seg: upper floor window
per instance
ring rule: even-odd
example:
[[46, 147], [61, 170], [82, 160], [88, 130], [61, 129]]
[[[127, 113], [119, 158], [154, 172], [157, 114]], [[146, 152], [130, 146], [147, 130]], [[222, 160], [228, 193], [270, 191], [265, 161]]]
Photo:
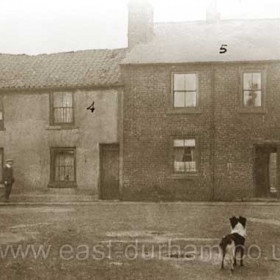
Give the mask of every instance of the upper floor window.
[[243, 89], [243, 106], [246, 107], [261, 107], [262, 105], [262, 76], [261, 72], [246, 72], [244, 73], [243, 74], [243, 81], [242, 85]]
[[73, 93], [71, 92], [56, 92], [52, 94], [51, 99], [52, 112], [51, 121], [53, 125], [58, 125], [73, 124], [74, 122], [74, 118], [73, 97]]
[[3, 107], [3, 103], [2, 96], [0, 96], [0, 130], [3, 130], [4, 128], [4, 116]]
[[197, 170], [197, 164], [196, 147], [196, 143], [195, 139], [175, 139], [173, 140], [174, 162], [174, 171], [177, 172], [196, 172]]
[[178, 108], [191, 107], [196, 107], [197, 105], [197, 74], [189, 73], [191, 74], [175, 73], [174, 72], [173, 83], [173, 93], [174, 107]]

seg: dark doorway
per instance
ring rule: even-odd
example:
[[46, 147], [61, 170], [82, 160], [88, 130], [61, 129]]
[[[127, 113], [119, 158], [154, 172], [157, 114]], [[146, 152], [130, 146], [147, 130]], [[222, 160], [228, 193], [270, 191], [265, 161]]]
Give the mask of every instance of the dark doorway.
[[119, 199], [119, 144], [100, 144], [100, 193], [99, 198], [106, 200], [114, 200]]
[[257, 145], [255, 152], [255, 177], [256, 197], [269, 197], [277, 195], [278, 168], [278, 163], [277, 146], [271, 145]]

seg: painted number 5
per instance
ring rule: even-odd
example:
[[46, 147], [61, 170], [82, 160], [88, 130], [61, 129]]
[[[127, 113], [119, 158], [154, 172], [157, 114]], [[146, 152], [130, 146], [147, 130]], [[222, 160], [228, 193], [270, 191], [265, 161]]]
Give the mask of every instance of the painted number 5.
[[220, 48], [220, 54], [223, 54], [227, 52], [227, 47], [226, 49], [227, 45], [226, 44], [222, 44]]

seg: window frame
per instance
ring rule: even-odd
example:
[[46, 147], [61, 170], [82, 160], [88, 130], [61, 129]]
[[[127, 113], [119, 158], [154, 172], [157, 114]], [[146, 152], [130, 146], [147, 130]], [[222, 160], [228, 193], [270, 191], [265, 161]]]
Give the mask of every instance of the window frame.
[[[74, 101], [75, 103], [74, 92], [72, 91], [54, 91], [56, 92], [52, 92], [49, 94], [50, 98], [50, 126], [58, 126], [65, 127], [74, 126], [75, 122], [75, 106]], [[57, 93], [71, 93], [72, 99], [72, 122], [55, 122], [54, 111], [54, 95]]]
[[[76, 147], [51, 147], [50, 150], [50, 182], [48, 186], [50, 187], [59, 188], [72, 188], [77, 187], [76, 168], [77, 170], [76, 161]], [[56, 167], [55, 164], [56, 154], [57, 154], [62, 151], [73, 151], [74, 153], [74, 181], [56, 181], [55, 178], [55, 172]]]
[[[254, 67], [255, 68], [242, 68], [240, 71], [240, 103], [241, 107], [240, 112], [249, 113], [266, 113], [265, 108], [266, 108], [265, 104], [266, 98], [266, 70], [262, 68], [258, 68]], [[246, 106], [244, 103], [244, 74], [249, 74], [251, 73], [260, 73], [261, 75], [261, 106]]]
[[[173, 112], [180, 112], [184, 113], [193, 112], [197, 112], [199, 107], [199, 79], [200, 79], [198, 71], [172, 71], [171, 74], [171, 95], [170, 99], [171, 109]], [[175, 92], [174, 88], [175, 84], [175, 75], [178, 74], [186, 74], [184, 75], [192, 74], [196, 75], [196, 106], [192, 106], [176, 107], [174, 106]], [[189, 91], [192, 92], [194, 91]]]
[[[171, 139], [171, 157], [170, 155], [171, 161], [171, 170], [173, 175], [181, 177], [186, 177], [199, 174], [200, 169], [200, 155], [199, 144], [199, 140], [197, 136], [189, 135], [181, 135], [179, 136], [172, 136]], [[194, 171], [186, 171], [182, 172], [178, 171], [175, 171], [174, 164], [175, 160], [174, 162], [174, 140], [195, 140], [195, 154], [196, 170]]]

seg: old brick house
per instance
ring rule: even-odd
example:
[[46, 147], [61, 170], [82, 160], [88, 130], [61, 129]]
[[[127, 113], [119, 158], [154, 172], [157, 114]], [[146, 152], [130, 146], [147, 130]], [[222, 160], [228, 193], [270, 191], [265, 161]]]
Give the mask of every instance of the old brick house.
[[220, 21], [218, 13], [209, 13], [206, 21], [175, 23], [153, 23], [151, 8], [146, 6], [139, 9], [133, 23], [137, 32], [132, 33], [134, 43], [122, 64], [122, 72], [124, 85], [123, 108], [123, 129], [121, 145], [122, 189], [123, 199], [134, 200], [142, 199], [151, 200], [157, 199], [178, 200], [223, 200], [244, 199], [275, 195], [279, 185], [280, 164], [278, 160], [280, 151], [280, 20], [234, 20]]
[[[119, 143], [119, 98], [121, 94], [119, 63], [125, 57], [126, 49], [117, 49], [115, 50], [93, 50], [33, 56], [23, 55], [0, 55], [0, 160], [3, 164], [3, 158], [14, 158], [15, 165], [14, 170], [16, 181], [13, 193], [52, 192], [62, 188], [66, 191], [76, 190], [82, 193], [97, 194], [104, 198], [113, 198], [118, 197], [118, 184], [111, 186], [108, 192], [106, 170], [112, 166], [108, 154], [116, 158], [114, 169], [118, 171], [118, 156], [115, 143]], [[94, 101], [95, 111], [87, 110]]]

